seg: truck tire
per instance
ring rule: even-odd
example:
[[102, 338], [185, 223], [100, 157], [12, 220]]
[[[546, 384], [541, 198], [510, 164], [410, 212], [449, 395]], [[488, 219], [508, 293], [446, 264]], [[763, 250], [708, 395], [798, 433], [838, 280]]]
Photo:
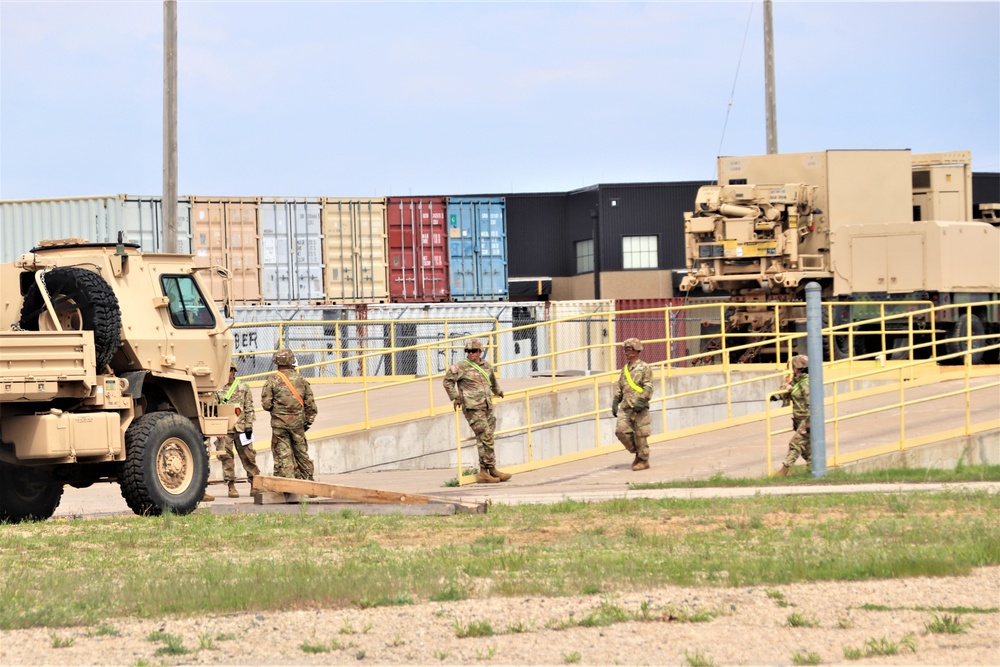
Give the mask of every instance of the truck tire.
[[0, 464], [0, 522], [17, 523], [24, 521], [42, 521], [51, 517], [59, 504], [63, 493], [63, 484], [51, 482], [34, 468], [4, 464]]
[[[983, 364], [983, 351], [976, 351], [985, 346], [985, 339], [981, 338], [985, 333], [984, 325], [977, 315], [962, 314], [953, 327], [949, 338], [945, 343], [945, 348], [948, 355], [966, 353], [968, 346], [965, 337], [969, 331], [969, 318], [971, 318], [971, 335], [980, 339], [971, 341], [971, 364]], [[948, 361], [955, 364], [962, 364], [962, 358], [956, 358]]]
[[[92, 271], [76, 267], [64, 267], [51, 270], [44, 275], [44, 281], [63, 329], [93, 331], [96, 349], [96, 364], [99, 374], [108, 364], [121, 344], [121, 312], [115, 293], [102, 276]], [[19, 325], [22, 329], [34, 331], [55, 329], [37, 284], [32, 284], [24, 298]]]
[[208, 477], [208, 453], [202, 435], [190, 420], [176, 413], [161, 411], [144, 415], [135, 420], [126, 431], [126, 456], [119, 479], [122, 496], [134, 513], [143, 516], [157, 516], [167, 511], [180, 515], [190, 514], [204, 495]]

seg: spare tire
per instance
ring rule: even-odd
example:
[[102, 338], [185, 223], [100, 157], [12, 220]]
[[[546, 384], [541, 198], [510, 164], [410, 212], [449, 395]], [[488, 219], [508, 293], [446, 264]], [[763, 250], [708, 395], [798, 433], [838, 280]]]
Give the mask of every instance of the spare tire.
[[[43, 280], [62, 329], [67, 330], [88, 330], [94, 332], [97, 370], [102, 373], [121, 344], [121, 312], [116, 295], [107, 282], [98, 274], [92, 271], [76, 267], [55, 268], [43, 274]], [[38, 286], [35, 282], [25, 295], [19, 325], [23, 330], [40, 331], [58, 330], [52, 319]]]

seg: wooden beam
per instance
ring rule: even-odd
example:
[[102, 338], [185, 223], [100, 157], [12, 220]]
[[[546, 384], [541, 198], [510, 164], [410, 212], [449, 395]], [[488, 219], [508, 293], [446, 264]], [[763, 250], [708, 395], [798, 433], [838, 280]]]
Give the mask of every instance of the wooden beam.
[[393, 492], [359, 487], [355, 487], [289, 478], [258, 475], [253, 478], [252, 494], [268, 492], [305, 495], [366, 503], [399, 504], [417, 505], [422, 504], [446, 504], [455, 505], [457, 510], [466, 513], [486, 513], [486, 503], [471, 503], [457, 499], [443, 498], [418, 494]]

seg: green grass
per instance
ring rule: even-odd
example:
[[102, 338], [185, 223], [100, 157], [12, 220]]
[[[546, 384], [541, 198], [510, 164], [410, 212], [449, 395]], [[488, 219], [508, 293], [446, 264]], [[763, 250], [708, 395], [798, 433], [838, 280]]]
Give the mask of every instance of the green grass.
[[844, 646], [843, 651], [845, 658], [852, 660], [876, 656], [892, 656], [907, 652], [916, 653], [916, 639], [914, 633], [908, 633], [898, 641], [891, 640], [887, 637], [869, 639], [862, 648]]
[[[777, 587], [796, 582], [963, 575], [978, 567], [1000, 564], [1000, 496], [983, 491], [911, 493], [905, 497], [905, 511], [880, 493], [697, 499], [620, 499], [608, 503], [565, 501], [551, 505], [493, 505], [487, 514], [440, 516], [365, 516], [354, 513], [214, 515], [198, 512], [185, 517], [65, 519], [0, 527], [0, 628], [95, 626], [112, 617], [156, 618], [291, 609], [387, 605], [500, 596], [574, 596], [584, 592], [608, 596], [634, 589], [640, 571], [642, 586], [756, 586], [777, 591], [771, 597], [780, 605]], [[966, 610], [942, 609], [932, 611], [963, 614]]]
[[959, 616], [952, 616], [948, 614], [939, 615], [935, 614], [931, 620], [925, 625], [925, 629], [930, 633], [939, 634], [962, 634], [971, 626], [971, 622], [963, 619]]
[[797, 612], [794, 612], [787, 617], [786, 626], [793, 628], [814, 628], [819, 627], [819, 623], [813, 618]]
[[842, 469], [828, 469], [826, 477], [814, 479], [810, 471], [802, 467], [795, 468], [789, 477], [766, 476], [747, 478], [729, 478], [719, 472], [708, 479], [664, 482], [630, 483], [629, 489], [698, 488], [773, 486], [800, 485], [862, 484], [877, 483], [927, 483], [984, 481], [1000, 481], [1000, 465], [959, 465], [950, 469], [904, 468], [862, 472], [852, 472]]
[[690, 667], [715, 667], [715, 663], [713, 659], [703, 654], [698, 649], [692, 653], [685, 650], [685, 659]]
[[792, 663], [795, 665], [817, 665], [822, 664], [823, 660], [819, 654], [811, 652], [804, 654], [800, 652], [797, 652], [792, 655]]
[[463, 625], [457, 622], [454, 624], [457, 638], [480, 637], [492, 636], [495, 634], [491, 623], [487, 620], [473, 621], [467, 625]]

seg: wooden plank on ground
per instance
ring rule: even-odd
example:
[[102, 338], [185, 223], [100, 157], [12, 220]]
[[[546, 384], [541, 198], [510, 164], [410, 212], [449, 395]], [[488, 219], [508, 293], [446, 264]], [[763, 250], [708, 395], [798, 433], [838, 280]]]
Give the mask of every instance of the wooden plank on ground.
[[358, 502], [371, 503], [416, 505], [423, 504], [449, 504], [456, 506], [456, 511], [464, 513], [486, 513], [486, 503], [474, 503], [461, 500], [407, 493], [403, 493], [288, 478], [259, 475], [254, 477], [252, 494], [269, 492], [306, 495]]

